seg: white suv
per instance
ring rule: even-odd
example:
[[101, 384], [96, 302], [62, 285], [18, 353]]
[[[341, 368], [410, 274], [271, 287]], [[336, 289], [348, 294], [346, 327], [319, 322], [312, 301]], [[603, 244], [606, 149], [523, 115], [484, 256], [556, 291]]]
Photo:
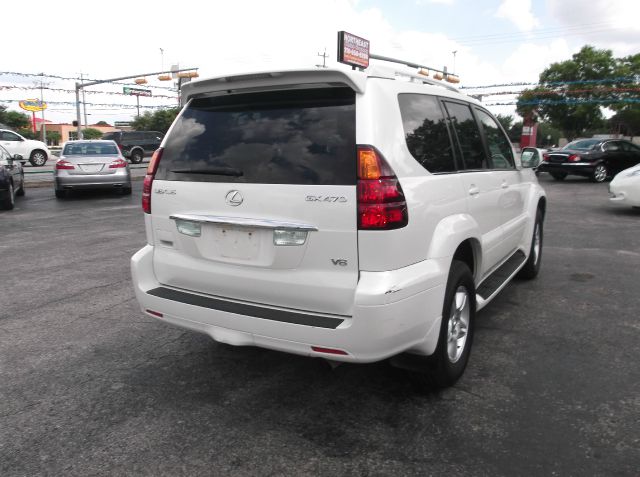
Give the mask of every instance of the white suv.
[[452, 385], [464, 371], [472, 342], [475, 316], [516, 274], [533, 279], [540, 265], [546, 196], [530, 166], [520, 164], [501, 126], [481, 104], [450, 87], [413, 74], [400, 75], [386, 68], [372, 67], [365, 72], [334, 69], [284, 71], [207, 79], [187, 84], [182, 91], [185, 105], [150, 162], [143, 190], [147, 245], [131, 258], [136, 297], [145, 313], [171, 324], [208, 334], [215, 340], [234, 345], [248, 345], [347, 362], [371, 362], [393, 357], [402, 366], [422, 369], [430, 381], [440, 386]]
[[40, 141], [27, 139], [12, 130], [0, 129], [0, 144], [12, 155], [18, 154], [23, 156], [23, 158], [28, 159], [33, 166], [43, 166], [47, 161], [50, 156], [50, 152], [46, 144]]

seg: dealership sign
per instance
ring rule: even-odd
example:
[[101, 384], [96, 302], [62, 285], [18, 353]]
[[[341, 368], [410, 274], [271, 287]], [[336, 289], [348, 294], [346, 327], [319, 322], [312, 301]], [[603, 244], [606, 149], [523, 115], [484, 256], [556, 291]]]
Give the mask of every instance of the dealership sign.
[[128, 95], [143, 96], [150, 97], [153, 95], [152, 94], [151, 90], [139, 88], [125, 87], [123, 87], [123, 93], [124, 95]]
[[366, 68], [369, 64], [369, 52], [370, 42], [367, 40], [341, 30], [338, 34], [338, 61], [345, 64], [355, 67]]
[[37, 99], [26, 99], [28, 100], [19, 101], [19, 106], [24, 110], [34, 112], [42, 111], [47, 109], [47, 104]]

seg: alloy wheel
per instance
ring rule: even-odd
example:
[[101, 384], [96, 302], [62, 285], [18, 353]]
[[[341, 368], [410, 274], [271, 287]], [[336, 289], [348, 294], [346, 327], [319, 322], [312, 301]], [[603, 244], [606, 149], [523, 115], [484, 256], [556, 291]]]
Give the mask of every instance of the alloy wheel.
[[447, 327], [447, 351], [448, 357], [451, 363], [456, 363], [460, 358], [464, 351], [467, 339], [470, 319], [470, 303], [469, 294], [467, 288], [461, 285], [457, 289], [454, 295]]

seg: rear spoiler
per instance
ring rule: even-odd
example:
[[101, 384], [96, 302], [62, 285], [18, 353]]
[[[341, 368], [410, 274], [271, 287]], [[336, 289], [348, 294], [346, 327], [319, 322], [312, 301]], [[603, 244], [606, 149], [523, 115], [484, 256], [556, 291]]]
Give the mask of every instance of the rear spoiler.
[[290, 70], [233, 75], [193, 81], [183, 86], [181, 92], [181, 105], [185, 104], [192, 98], [218, 92], [234, 92], [238, 90], [261, 91], [277, 89], [284, 89], [308, 85], [347, 86], [353, 89], [356, 93], [363, 94], [365, 90], [367, 74], [359, 71], [328, 69]]

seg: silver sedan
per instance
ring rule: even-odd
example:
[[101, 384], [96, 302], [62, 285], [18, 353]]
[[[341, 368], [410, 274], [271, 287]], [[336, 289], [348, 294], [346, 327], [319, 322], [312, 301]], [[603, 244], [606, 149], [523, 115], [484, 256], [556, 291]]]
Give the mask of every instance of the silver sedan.
[[114, 189], [123, 194], [131, 194], [131, 177], [128, 162], [122, 155], [116, 143], [110, 140], [88, 140], [84, 141], [70, 141], [64, 144], [60, 157], [56, 163], [54, 170], [54, 180], [55, 194], [57, 198], [64, 198], [69, 191], [80, 189]]

